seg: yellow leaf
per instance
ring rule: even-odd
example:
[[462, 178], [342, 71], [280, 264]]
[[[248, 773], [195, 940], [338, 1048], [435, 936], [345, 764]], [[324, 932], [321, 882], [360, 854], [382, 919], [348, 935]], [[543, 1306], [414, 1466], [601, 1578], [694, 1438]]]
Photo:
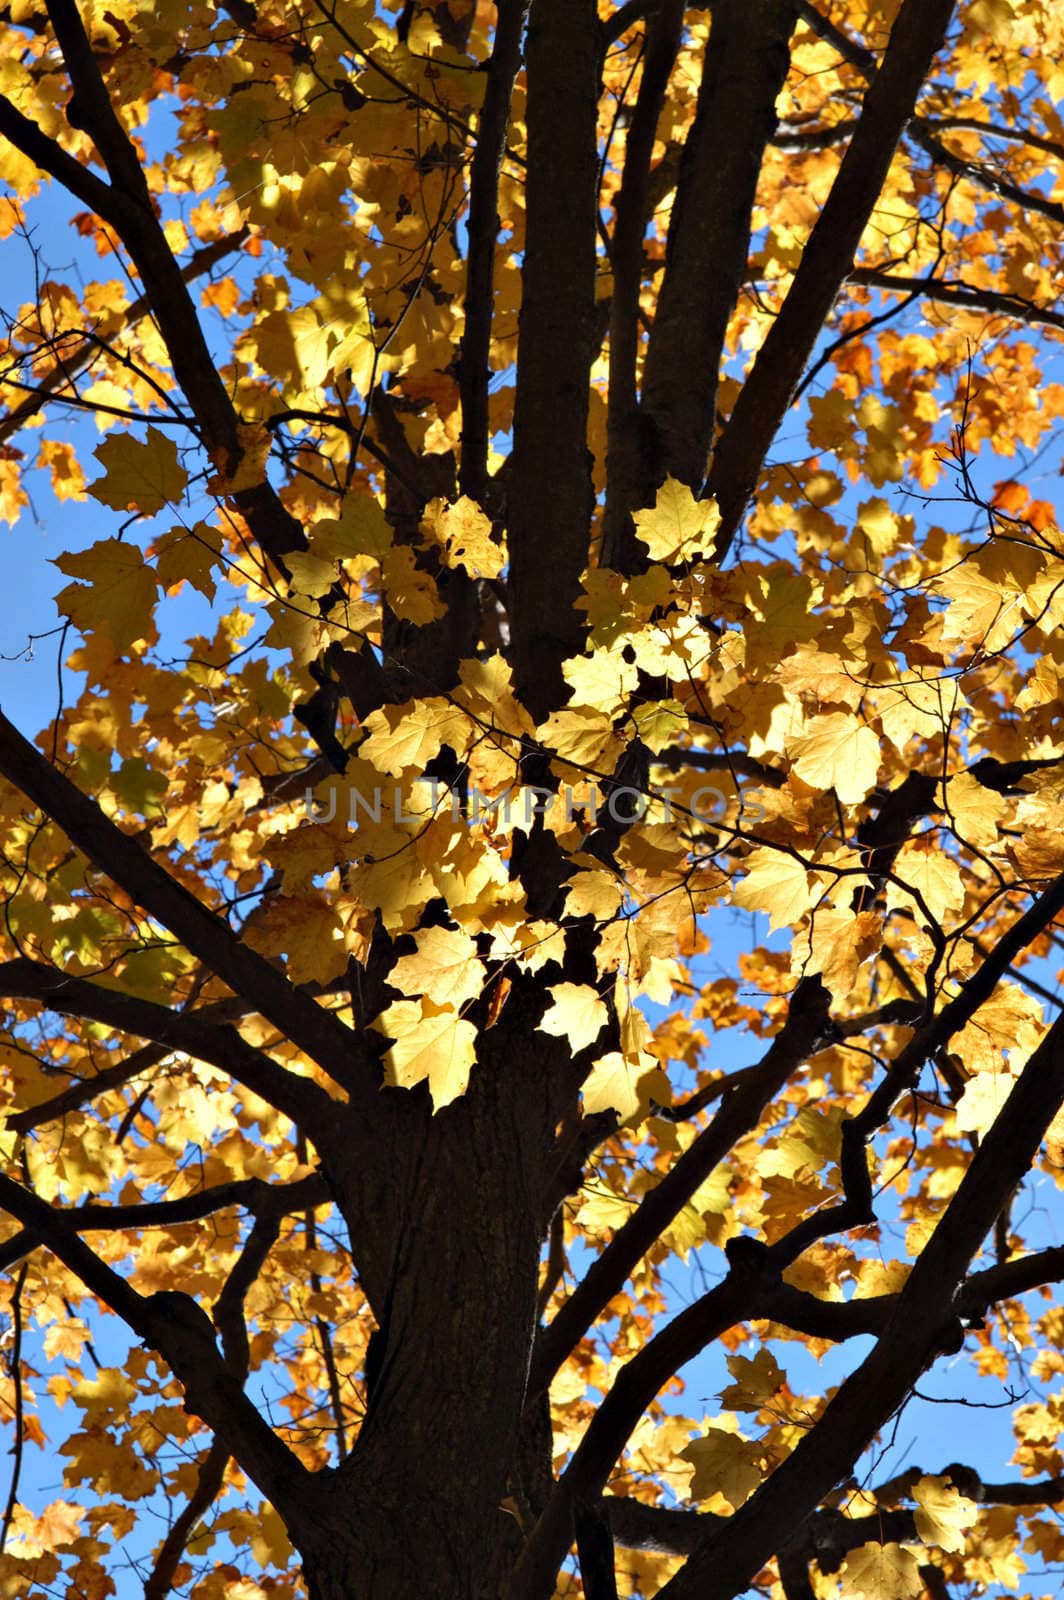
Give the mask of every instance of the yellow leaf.
[[912, 1491], [916, 1503], [915, 1520], [917, 1532], [921, 1540], [944, 1550], [959, 1553], [966, 1548], [967, 1540], [976, 1512], [974, 1503], [961, 1494], [946, 1477], [925, 1475], [918, 1480]]
[[454, 505], [448, 505], [439, 499], [431, 503], [422, 526], [432, 539], [443, 547], [447, 566], [463, 566], [472, 578], [497, 578], [502, 572], [506, 558], [502, 544], [492, 538], [491, 520], [471, 498], [463, 495]]
[[[821, 907], [814, 915], [810, 936], [809, 969], [820, 972], [826, 986], [840, 999], [852, 992], [860, 965], [878, 950], [882, 939], [880, 915], [873, 911], [854, 913], [847, 908]], [[796, 965], [805, 968], [806, 952], [795, 946]]]
[[394, 533], [379, 502], [370, 495], [351, 495], [346, 498], [340, 518], [324, 517], [315, 522], [309, 534], [311, 552], [320, 559], [333, 561], [346, 560], [359, 556], [367, 556], [379, 562], [394, 544]]
[[397, 546], [386, 551], [381, 560], [382, 583], [389, 606], [400, 620], [422, 626], [443, 616], [446, 611], [432, 576], [417, 567], [414, 551], [409, 546]]
[[282, 1569], [287, 1566], [294, 1551], [283, 1522], [278, 1512], [267, 1502], [262, 1502], [250, 1535], [250, 1544], [252, 1553], [261, 1566], [274, 1565]]
[[474, 940], [464, 931], [432, 927], [418, 931], [416, 937], [417, 951], [399, 958], [388, 977], [389, 984], [410, 996], [427, 996], [434, 1004], [458, 1010], [482, 991], [486, 980], [485, 964], [478, 958]]
[[902, 752], [911, 737], [931, 738], [941, 733], [965, 703], [960, 695], [955, 682], [938, 679], [927, 680], [908, 675], [903, 681], [882, 686], [874, 690], [873, 702], [879, 715], [885, 736]]
[[86, 1426], [90, 1427], [97, 1423], [107, 1424], [117, 1417], [125, 1415], [137, 1392], [137, 1386], [126, 1373], [116, 1368], [106, 1367], [100, 1369], [93, 1378], [84, 1378], [74, 1386], [73, 1398], [84, 1411]]
[[421, 910], [435, 891], [432, 877], [415, 849], [412, 833], [383, 823], [379, 826], [362, 826], [359, 830], [359, 840], [363, 853], [361, 861], [348, 869], [347, 880], [351, 894], [379, 914], [386, 929], [393, 933], [410, 929], [416, 922]]
[[237, 435], [240, 457], [233, 472], [229, 460], [220, 461], [215, 457], [219, 472], [207, 480], [207, 491], [218, 496], [234, 495], [265, 482], [267, 477], [267, 464], [274, 438], [263, 424], [237, 424]]
[[639, 677], [639, 665], [626, 657], [623, 644], [614, 649], [599, 649], [583, 655], [573, 657], [563, 663], [563, 675], [573, 691], [569, 709], [573, 707], [589, 708], [612, 717], [625, 708]]
[[630, 1120], [640, 1109], [641, 1101], [639, 1090], [640, 1080], [656, 1070], [656, 1062], [648, 1064], [629, 1060], [619, 1052], [609, 1052], [595, 1062], [581, 1089], [584, 1111], [589, 1114], [610, 1110], [616, 1110], [622, 1122]]
[[144, 442], [127, 433], [113, 433], [97, 447], [94, 454], [105, 470], [105, 476], [89, 484], [89, 492], [101, 503], [120, 511], [132, 510], [144, 515], [153, 515], [169, 503], [175, 503], [181, 498], [187, 485], [187, 474], [179, 461], [176, 440], [149, 425]]
[[566, 891], [566, 914], [575, 917], [591, 916], [599, 920], [607, 920], [616, 914], [623, 900], [624, 884], [614, 874], [602, 869], [580, 871], [569, 881]]
[[725, 1359], [734, 1382], [723, 1390], [718, 1397], [722, 1406], [729, 1410], [757, 1412], [770, 1400], [786, 1382], [786, 1376], [769, 1350], [761, 1348], [753, 1359], [733, 1354]]
[[798, 922], [809, 910], [823, 892], [802, 862], [785, 851], [763, 846], [754, 849], [746, 859], [747, 873], [732, 891], [732, 903], [744, 910], [769, 914], [771, 931]]
[[36, 1538], [44, 1550], [51, 1551], [69, 1544], [78, 1537], [80, 1522], [85, 1513], [82, 1507], [59, 1501], [48, 1504], [36, 1520], [35, 1528]]
[[578, 766], [599, 770], [607, 765], [606, 751], [615, 748], [617, 743], [610, 717], [597, 710], [578, 707], [554, 712], [540, 728], [538, 734], [543, 743], [560, 757], [569, 760]]
[[896, 1543], [881, 1544], [869, 1543], [850, 1551], [843, 1565], [841, 1575], [844, 1596], [853, 1600], [917, 1600], [925, 1593], [918, 1560], [912, 1553]]
[[461, 752], [469, 739], [470, 725], [466, 715], [442, 698], [436, 697], [383, 708], [368, 715], [364, 724], [369, 733], [359, 750], [360, 757], [381, 771], [399, 777], [411, 772], [421, 774], [445, 742]]
[[1007, 1071], [1003, 1062], [999, 1070], [977, 1071], [967, 1082], [955, 1112], [957, 1129], [962, 1132], [974, 1132], [981, 1136], [989, 1131], [1007, 1100], [1017, 1080]]
[[989, 34], [996, 44], [1002, 45], [1008, 42], [1014, 18], [1011, 0], [971, 0], [966, 17], [966, 24], [969, 29], [975, 31], [982, 30]]
[[83, 500], [85, 496], [85, 478], [72, 445], [64, 441], [44, 438], [41, 443], [37, 463], [42, 467], [50, 467], [52, 476], [52, 490], [58, 500]]
[[744, 629], [752, 658], [776, 660], [787, 654], [796, 643], [816, 638], [823, 626], [821, 619], [812, 610], [821, 597], [821, 589], [807, 574], [794, 572], [779, 564], [766, 570], [757, 571], [751, 576], [749, 602], [753, 618], [747, 621]]
[[295, 551], [286, 554], [285, 560], [291, 577], [291, 589], [295, 593], [313, 598], [318, 598], [328, 593], [337, 579], [337, 564], [310, 552]]
[[56, 597], [57, 608], [85, 633], [92, 633], [105, 626], [116, 649], [121, 653], [137, 640], [147, 637], [152, 627], [152, 610], [156, 597], [156, 577], [137, 546], [113, 538], [96, 542], [88, 551], [61, 556], [55, 563], [64, 573], [87, 580], [88, 585], [70, 584]]
[[797, 775], [812, 787], [821, 790], [834, 789], [843, 804], [859, 803], [876, 784], [879, 764], [879, 743], [873, 731], [845, 713], [839, 712], [815, 716], [808, 723], [805, 733], [788, 741]]
[[468, 708], [480, 724], [486, 723], [493, 729], [518, 737], [534, 732], [534, 725], [527, 712], [518, 702], [513, 694], [511, 666], [497, 653], [482, 660], [472, 659], [461, 662], [460, 670], [460, 685], [454, 692], [455, 702]]
[[675, 745], [688, 730], [688, 716], [678, 700], [670, 699], [662, 701], [652, 701], [633, 708], [632, 718], [641, 742], [656, 755], [669, 746]]
[[712, 552], [714, 537], [721, 518], [715, 500], [696, 501], [690, 488], [669, 475], [658, 491], [654, 507], [636, 512], [633, 518], [639, 538], [647, 547], [652, 562], [672, 563], [682, 558], [692, 559], [699, 553]]
[[983, 849], [993, 845], [998, 841], [999, 827], [1008, 810], [1008, 803], [1003, 796], [985, 787], [970, 773], [964, 772], [957, 775], [941, 786], [939, 799], [961, 841]]
[[704, 1502], [719, 1493], [736, 1511], [759, 1486], [763, 1475], [763, 1448], [754, 1442], [745, 1440], [740, 1434], [715, 1425], [680, 1452], [681, 1457], [694, 1465], [695, 1471], [691, 1486], [691, 1495]]
[[476, 1028], [449, 1009], [425, 1011], [424, 1002], [401, 1001], [391, 1004], [374, 1023], [375, 1028], [393, 1041], [385, 1057], [386, 1082], [407, 1088], [427, 1080], [434, 1110], [438, 1110], [464, 1093], [476, 1054]]
[[899, 883], [888, 883], [887, 896], [888, 909], [912, 905], [919, 922], [926, 923], [926, 917], [915, 900], [905, 893], [906, 885], [918, 894], [935, 922], [941, 924], [950, 912], [963, 906], [966, 897], [960, 867], [933, 839], [925, 837], [908, 841], [897, 854], [893, 872]]
[[537, 1029], [552, 1036], [568, 1039], [575, 1054], [595, 1043], [607, 1020], [607, 1008], [591, 986], [565, 982], [555, 985], [547, 991], [552, 997], [551, 1004]]
[[881, 497], [875, 497], [860, 505], [857, 519], [862, 535], [866, 538], [873, 553], [878, 557], [886, 555], [893, 549], [898, 537], [899, 519], [891, 509], [889, 503]]
[[197, 522], [190, 528], [175, 526], [153, 544], [158, 582], [165, 591], [171, 591], [186, 581], [209, 599], [213, 599], [217, 590], [211, 569], [221, 560], [221, 541], [218, 532], [206, 523]]

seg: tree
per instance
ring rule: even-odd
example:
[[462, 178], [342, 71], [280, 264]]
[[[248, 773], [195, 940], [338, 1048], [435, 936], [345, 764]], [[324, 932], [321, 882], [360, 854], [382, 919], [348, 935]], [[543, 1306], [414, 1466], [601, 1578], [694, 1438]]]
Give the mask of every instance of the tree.
[[[10, 1277], [5, 1415], [14, 1435], [2, 1592], [106, 1597], [127, 1540], [147, 1593], [348, 1600], [667, 1596], [962, 1596], [1062, 1557], [1060, 1397], [1022, 1391], [1014, 1468], [992, 1484], [934, 1440], [917, 1466], [889, 1474], [875, 1452], [928, 1368], [946, 1356], [1002, 1377], [1015, 1351], [1034, 1386], [1064, 1369], [1064, 1325], [1049, 1288], [1064, 1272], [1031, 1185], [1061, 1182], [1064, 1029], [1047, 965], [1064, 905], [1061, 532], [1027, 484], [1064, 411], [1050, 365], [1061, 328], [1063, 12], [1047, 0], [662, 0], [409, 1], [398, 18], [364, 0], [20, 2], [4, 9], [0, 224], [32, 245], [40, 195], [60, 195], [109, 279], [37, 268], [7, 307], [1, 513], [28, 516], [23, 473], [47, 469], [87, 547], [61, 557], [63, 645], [79, 689], [36, 745], [0, 719], [4, 857], [2, 1262]], [[19, 1502], [26, 1443], [67, 1419], [65, 1491], [39, 1515]], [[680, 1369], [716, 1345], [731, 1378], [704, 1418], [680, 1410]], [[787, 1350], [841, 1350], [842, 1382], [805, 1396], [787, 1381]], [[737, 954], [736, 913], [769, 916], [765, 932]], [[214, 634], [180, 642], [192, 591]], [[706, 1274], [684, 1301], [675, 1273], [694, 1251]], [[83, 414], [105, 435], [88, 462]]]

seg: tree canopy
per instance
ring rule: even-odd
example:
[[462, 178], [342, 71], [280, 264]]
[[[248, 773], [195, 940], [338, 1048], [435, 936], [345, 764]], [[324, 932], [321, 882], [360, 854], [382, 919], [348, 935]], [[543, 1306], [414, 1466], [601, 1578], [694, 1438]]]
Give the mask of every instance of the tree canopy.
[[[0, 392], [0, 517], [28, 529], [43, 499], [62, 502], [59, 712], [43, 734], [1, 716], [0, 1263], [7, 1275], [0, 1413], [13, 1441], [1, 1504], [0, 1594], [253, 1600], [539, 1600], [661, 1594], [664, 1600], [959, 1600], [1003, 1586], [1034, 1596], [1064, 1555], [1064, 1322], [1051, 1198], [1064, 1179], [1064, 1030], [1053, 975], [1064, 903], [1064, 539], [1039, 482], [1058, 469], [1064, 220], [1064, 8], [1050, 0], [406, 0], [15, 0], [0, 11], [0, 258], [5, 264]], [[1014, 1440], [993, 1471], [952, 1448], [948, 1423], [892, 1457], [910, 1399], [933, 1367], [1010, 1381]], [[48, 1436], [64, 1485], [46, 1505], [27, 1488], [28, 1460]], [[719, 1351], [719, 1391], [684, 1390], [684, 1368]]]

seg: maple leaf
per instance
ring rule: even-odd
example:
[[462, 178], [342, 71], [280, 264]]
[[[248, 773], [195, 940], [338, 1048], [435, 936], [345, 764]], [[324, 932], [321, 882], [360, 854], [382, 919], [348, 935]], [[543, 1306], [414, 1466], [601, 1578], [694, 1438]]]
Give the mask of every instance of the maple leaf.
[[59, 557], [55, 563], [64, 572], [86, 582], [67, 586], [56, 598], [57, 607], [81, 630], [90, 634], [104, 626], [118, 652], [127, 650], [133, 643], [148, 636], [152, 627], [152, 612], [156, 597], [156, 576], [139, 549], [115, 537], [97, 542], [86, 551]]
[[720, 516], [715, 502], [711, 500], [696, 501], [690, 488], [669, 475], [658, 491], [653, 509], [636, 511], [634, 519], [639, 539], [647, 548], [652, 561], [669, 563], [682, 559], [694, 559], [698, 554], [711, 551]]
[[566, 982], [552, 986], [547, 991], [552, 1001], [537, 1030], [569, 1041], [575, 1053], [593, 1045], [609, 1018], [605, 1004], [590, 986]]
[[156, 572], [159, 584], [165, 590], [172, 590], [186, 581], [211, 601], [218, 590], [212, 571], [222, 558], [221, 541], [216, 530], [204, 523], [198, 522], [191, 527], [176, 526], [154, 542], [153, 549], [156, 559]]
[[[965, 890], [959, 865], [929, 838], [907, 841], [898, 854], [894, 869], [897, 880], [888, 886], [887, 903], [891, 909], [899, 905], [913, 905], [920, 920], [925, 921], [924, 906], [936, 923], [942, 924], [951, 910], [957, 910], [964, 904]], [[904, 891], [908, 887], [921, 897], [922, 906]]]
[[968, 1078], [956, 1110], [958, 1130], [985, 1135], [993, 1125], [1015, 1086], [1016, 1078], [1001, 1065], [997, 1070], [978, 1071]]
[[857, 1600], [881, 1600], [888, 1595], [894, 1600], [917, 1600], [925, 1592], [917, 1558], [907, 1549], [896, 1543], [868, 1543], [850, 1551], [843, 1564], [841, 1573], [843, 1594]]
[[913, 1486], [912, 1494], [916, 1502], [915, 1519], [917, 1531], [921, 1539], [944, 1550], [958, 1552], [964, 1550], [975, 1513], [975, 1506], [947, 1478], [924, 1475]]
[[571, 916], [592, 916], [598, 919], [605, 920], [615, 916], [623, 900], [624, 884], [603, 870], [586, 870], [577, 873], [570, 879], [566, 891], [567, 898], [566, 909]]
[[799, 921], [815, 902], [821, 892], [814, 874], [810, 873], [804, 863], [785, 851], [760, 845], [751, 852], [746, 861], [747, 871], [743, 879], [732, 888], [732, 902], [743, 909], [768, 913], [770, 930]]
[[656, 1075], [656, 1063], [648, 1056], [632, 1056], [619, 1052], [609, 1052], [596, 1061], [581, 1086], [581, 1095], [585, 1111], [590, 1114], [615, 1109], [621, 1122], [632, 1119], [641, 1109], [645, 1110], [648, 1097], [644, 1090], [649, 1078]]
[[464, 745], [469, 724], [464, 713], [440, 698], [435, 697], [373, 712], [366, 720], [368, 735], [360, 747], [361, 758], [382, 772], [399, 777], [411, 772], [421, 773], [438, 753], [445, 742]]
[[881, 942], [881, 919], [874, 911], [855, 912], [823, 906], [815, 912], [810, 933], [810, 969], [819, 971], [826, 986], [836, 995], [841, 997], [853, 991], [860, 966], [879, 949]]
[[391, 1004], [376, 1021], [375, 1027], [392, 1041], [385, 1058], [388, 1082], [410, 1089], [423, 1081], [428, 1083], [434, 1109], [438, 1111], [464, 1093], [476, 1055], [476, 1028], [450, 1008], [426, 1008], [424, 1002], [398, 1001]]
[[40, 465], [51, 468], [53, 492], [59, 500], [84, 500], [86, 491], [84, 475], [72, 445], [65, 441], [47, 439], [42, 439], [38, 459]]
[[705, 1501], [719, 1494], [735, 1510], [745, 1503], [760, 1484], [763, 1468], [763, 1450], [756, 1443], [746, 1440], [738, 1433], [716, 1426], [710, 1428], [702, 1437], [691, 1442], [679, 1453], [683, 1459], [692, 1463], [695, 1469], [691, 1490], [694, 1498]]
[[88, 485], [89, 493], [103, 504], [118, 510], [133, 510], [149, 516], [180, 500], [188, 484], [188, 476], [179, 459], [176, 440], [150, 425], [142, 442], [128, 433], [112, 434], [95, 449], [95, 457], [105, 469], [105, 475]]
[[84, 1508], [61, 1501], [53, 1501], [47, 1505], [35, 1522], [35, 1534], [43, 1550], [52, 1551], [69, 1544], [78, 1537], [81, 1523], [85, 1515]]
[[476, 503], [467, 496], [463, 496], [451, 506], [439, 500], [430, 506], [422, 526], [432, 539], [442, 547], [449, 565], [464, 567], [472, 578], [498, 578], [505, 564], [505, 553], [501, 543], [492, 538], [492, 522]]
[[424, 995], [437, 1005], [457, 1010], [480, 993], [486, 981], [485, 966], [479, 958], [473, 939], [463, 931], [432, 927], [419, 931], [416, 936], [417, 952], [399, 957], [389, 976], [390, 984], [410, 996]]
[[733, 1411], [760, 1411], [786, 1382], [786, 1377], [769, 1350], [761, 1350], [753, 1359], [734, 1354], [726, 1358], [727, 1367], [734, 1381], [718, 1397], [722, 1406]]
[[812, 787], [825, 790], [834, 789], [843, 803], [852, 804], [862, 801], [877, 781], [880, 757], [879, 744], [872, 730], [844, 713], [833, 712], [811, 718], [804, 733], [788, 742], [795, 772]]

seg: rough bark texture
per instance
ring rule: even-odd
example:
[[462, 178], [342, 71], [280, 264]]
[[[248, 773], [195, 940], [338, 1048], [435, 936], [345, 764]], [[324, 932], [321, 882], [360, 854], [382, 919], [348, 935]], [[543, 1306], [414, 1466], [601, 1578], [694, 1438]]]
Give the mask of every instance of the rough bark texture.
[[[710, 38], [694, 124], [685, 143], [667, 248], [667, 266], [648, 347], [641, 408], [653, 442], [657, 481], [669, 473], [698, 490], [703, 482], [713, 430], [717, 382], [725, 332], [746, 267], [753, 204], [765, 147], [776, 126], [775, 103], [789, 66], [788, 41], [795, 20], [793, 0], [722, 0], [713, 7]], [[653, 482], [644, 485], [644, 495], [658, 486]]]
[[[368, 1218], [359, 1198], [349, 1214], [342, 1160], [325, 1168], [352, 1230], [352, 1254], [361, 1259], [359, 1232], [375, 1231], [372, 1303], [379, 1327], [371, 1350], [367, 1413], [352, 1453], [329, 1480], [309, 1517], [299, 1513], [289, 1528], [320, 1600], [375, 1600], [424, 1592], [460, 1600], [483, 1596], [497, 1546], [512, 1534], [513, 1515], [501, 1504], [507, 1499], [535, 1329], [539, 1258], [547, 1220], [544, 1203], [555, 1125], [575, 1104], [575, 1081], [564, 1047], [532, 1032], [543, 1002], [530, 992], [486, 1036], [483, 1065], [465, 1098], [432, 1117], [425, 1092], [385, 1091], [394, 1156], [388, 1204]], [[353, 1174], [351, 1188], [361, 1197], [361, 1175]]]
[[580, 651], [585, 619], [574, 607], [582, 571], [587, 564], [592, 492], [587, 439], [588, 385], [595, 335], [597, 128], [599, 36], [594, 0], [535, 0], [530, 13], [527, 44], [528, 120], [527, 232], [518, 351], [521, 378], [516, 398], [508, 509], [510, 544], [510, 612], [515, 678], [527, 704], [538, 717], [544, 715], [566, 697], [560, 662]]
[[716, 448], [706, 491], [717, 498], [722, 513], [716, 552], [723, 559], [738, 528], [773, 439], [789, 407], [795, 389], [845, 277], [923, 83], [943, 40], [955, 8], [955, 0], [905, 0], [895, 21], [883, 62], [868, 90], [864, 107], [828, 198], [804, 248], [801, 262], [785, 303], [767, 335]]

